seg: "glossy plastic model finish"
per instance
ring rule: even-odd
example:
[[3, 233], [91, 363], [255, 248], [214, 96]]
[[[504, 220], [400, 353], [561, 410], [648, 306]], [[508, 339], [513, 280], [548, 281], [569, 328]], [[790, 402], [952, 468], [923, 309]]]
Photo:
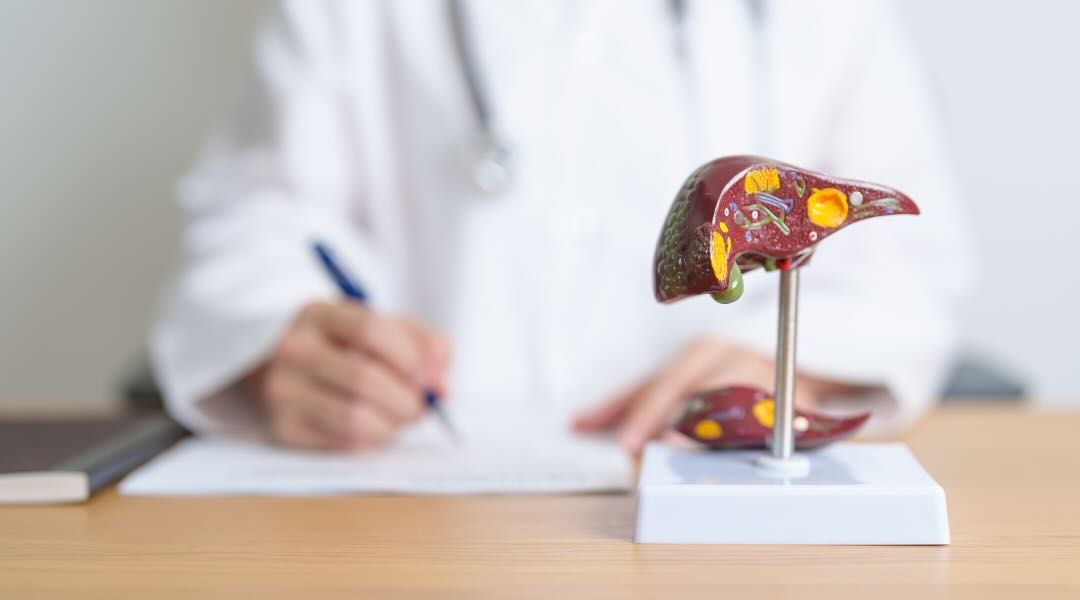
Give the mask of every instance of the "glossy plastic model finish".
[[[733, 386], [702, 393], [690, 399], [674, 426], [677, 431], [712, 448], [721, 449], [747, 449], [767, 447], [775, 423], [775, 400], [766, 392], [758, 388], [746, 386]], [[793, 426], [796, 450], [804, 450], [816, 448], [853, 434], [871, 416], [868, 412], [853, 416], [839, 418], [796, 409]]]
[[767, 270], [796, 268], [806, 263], [818, 242], [852, 223], [873, 217], [895, 214], [918, 214], [919, 209], [910, 198], [898, 190], [874, 184], [832, 177], [766, 158], [751, 156], [732, 156], [711, 161], [693, 172], [679, 191], [666, 218], [656, 250], [654, 262], [654, 292], [659, 301], [670, 302], [698, 294], [712, 294], [719, 302], [733, 302], [742, 294], [742, 273], [761, 267]]

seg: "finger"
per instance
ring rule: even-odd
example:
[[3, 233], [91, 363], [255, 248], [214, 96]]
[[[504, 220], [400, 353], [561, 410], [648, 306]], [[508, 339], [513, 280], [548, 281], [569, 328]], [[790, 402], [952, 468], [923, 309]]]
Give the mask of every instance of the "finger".
[[298, 415], [333, 437], [342, 437], [344, 425], [350, 418], [352, 398], [337, 388], [323, 384], [307, 372], [291, 368], [280, 368], [268, 375], [262, 388], [264, 394], [273, 415], [283, 414], [289, 416]]
[[424, 409], [424, 400], [421, 388], [412, 381], [403, 380], [398, 374], [385, 368], [383, 364], [366, 359], [359, 363], [358, 370], [359, 384], [355, 386], [356, 392], [355, 398], [360, 402], [366, 402], [375, 406], [384, 413], [387, 418], [396, 423], [412, 422], [421, 417]]
[[314, 302], [306, 306], [300, 316], [300, 320], [309, 323], [328, 336], [337, 341], [344, 344], [351, 344], [359, 341], [359, 333], [366, 325], [368, 321], [376, 318], [375, 314], [356, 301], [343, 300], [336, 302]]
[[698, 382], [719, 366], [730, 352], [726, 347], [706, 343], [699, 343], [691, 346], [685, 351], [641, 394], [639, 399], [628, 412], [619, 434], [620, 443], [634, 456], [640, 454], [644, 444], [666, 425], [676, 404], [695, 388]]
[[399, 319], [395, 321], [411, 333], [424, 347], [429, 359], [440, 365], [444, 365], [449, 362], [451, 347], [449, 339], [440, 333], [429, 327], [411, 319]]
[[337, 449], [365, 449], [386, 443], [397, 429], [397, 425], [379, 408], [370, 404], [360, 403], [335, 394], [330, 388], [325, 388], [313, 381], [304, 382], [300, 377], [284, 378], [286, 382], [274, 384], [275, 395], [272, 401], [274, 418], [272, 425], [276, 437], [288, 445], [302, 448], [326, 450]]
[[655, 377], [647, 377], [629, 389], [617, 394], [605, 402], [580, 413], [576, 416], [573, 422], [574, 429], [583, 432], [609, 429], [622, 419], [630, 405], [634, 403], [637, 399], [654, 381]]
[[704, 376], [700, 382], [701, 389], [711, 389], [736, 384], [756, 386], [766, 390], [772, 389], [775, 384], [775, 373], [772, 360], [745, 350], [739, 350], [718, 365], [716, 369]]
[[423, 380], [425, 386], [445, 395], [447, 391], [447, 371], [451, 354], [451, 345], [449, 339], [431, 328], [410, 319], [401, 319], [397, 322], [404, 328], [409, 331], [416, 341], [424, 350], [426, 362]]
[[[278, 375], [278, 385], [286, 389], [277, 390], [278, 395], [302, 396], [297, 401], [312, 401], [313, 391], [309, 389], [314, 382], [321, 387], [333, 388], [342, 397], [340, 404], [344, 406], [351, 402], [369, 401], [381, 407], [394, 422], [414, 421], [423, 414], [423, 398], [418, 385], [388, 368], [385, 363], [367, 354], [334, 344], [316, 328], [302, 328], [283, 342], [278, 352], [288, 372]], [[310, 382], [306, 387], [297, 382]], [[333, 410], [329, 415], [337, 415]]]
[[377, 358], [396, 371], [406, 380], [420, 382], [424, 379], [428, 359], [423, 344], [413, 336], [410, 328], [402, 324], [400, 320], [386, 318], [370, 311], [356, 302], [343, 301], [336, 303], [314, 303], [301, 317], [309, 319], [331, 339]]
[[356, 450], [370, 449], [381, 446], [390, 441], [398, 430], [398, 426], [390, 420], [382, 410], [370, 404], [361, 403], [353, 406], [346, 424], [346, 434], [342, 441], [346, 448]]
[[388, 368], [396, 372], [402, 379], [420, 384], [427, 378], [429, 358], [422, 342], [416, 339], [408, 328], [398, 321], [381, 318], [369, 319], [359, 335], [357, 348], [382, 362]]
[[323, 451], [337, 449], [341, 446], [339, 442], [331, 436], [322, 431], [306, 420], [299, 411], [294, 410], [280, 411], [274, 418], [271, 426], [275, 439], [284, 445], [297, 448]]
[[358, 353], [335, 344], [320, 331], [313, 328], [302, 328], [287, 337], [280, 346], [277, 353], [283, 365], [291, 371], [306, 377], [313, 377], [325, 385], [331, 386], [351, 395], [355, 394], [360, 380], [359, 365], [363, 357]]
[[304, 378], [313, 378], [323, 385], [332, 387], [348, 396], [348, 400], [366, 399], [384, 407], [395, 421], [413, 421], [422, 415], [422, 398], [418, 385], [409, 380], [402, 380], [396, 372], [389, 371], [384, 363], [368, 355], [335, 344], [312, 328], [304, 328], [284, 343], [280, 352], [283, 359], [290, 369]]

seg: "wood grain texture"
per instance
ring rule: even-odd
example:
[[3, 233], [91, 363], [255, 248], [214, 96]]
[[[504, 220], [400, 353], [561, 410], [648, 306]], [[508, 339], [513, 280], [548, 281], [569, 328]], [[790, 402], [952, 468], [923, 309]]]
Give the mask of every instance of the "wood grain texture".
[[338, 598], [451, 597], [474, 598], [786, 598], [827, 596], [833, 598], [1080, 598], [1080, 413], [1036, 413], [1013, 410], [967, 408], [938, 412], [906, 437], [914, 451], [947, 491], [953, 543], [946, 547], [713, 546], [641, 546], [631, 543], [634, 499], [626, 495], [434, 498], [407, 497], [154, 499], [121, 497], [110, 491], [80, 507], [0, 507], [0, 598]]

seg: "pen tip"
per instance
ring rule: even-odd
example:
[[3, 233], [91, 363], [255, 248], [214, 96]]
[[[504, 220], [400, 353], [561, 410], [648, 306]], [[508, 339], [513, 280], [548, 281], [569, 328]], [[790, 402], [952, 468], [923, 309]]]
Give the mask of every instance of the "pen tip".
[[458, 431], [454, 426], [441, 406], [438, 395], [434, 391], [428, 390], [424, 392], [425, 404], [429, 409], [438, 419], [450, 438], [457, 444], [463, 443], [463, 439]]
[[432, 410], [440, 422], [443, 428], [451, 439], [456, 444], [461, 444], [463, 439], [456, 427], [455, 427], [446, 414], [442, 409], [437, 407]]

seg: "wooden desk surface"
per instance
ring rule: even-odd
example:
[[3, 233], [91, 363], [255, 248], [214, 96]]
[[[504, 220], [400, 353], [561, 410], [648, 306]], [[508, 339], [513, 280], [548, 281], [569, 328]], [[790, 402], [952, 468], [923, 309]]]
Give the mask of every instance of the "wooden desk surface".
[[403, 596], [484, 598], [657, 597], [756, 598], [760, 597], [909, 598], [1080, 598], [1080, 413], [1036, 413], [983, 409], [953, 409], [935, 414], [906, 439], [947, 492], [953, 543], [948, 547], [648, 546], [631, 544], [634, 508], [632, 496], [417, 498], [410, 497], [157, 499], [121, 497], [110, 491], [82, 506], [0, 508], [0, 598], [98, 597], [107, 598], [382, 598]]

